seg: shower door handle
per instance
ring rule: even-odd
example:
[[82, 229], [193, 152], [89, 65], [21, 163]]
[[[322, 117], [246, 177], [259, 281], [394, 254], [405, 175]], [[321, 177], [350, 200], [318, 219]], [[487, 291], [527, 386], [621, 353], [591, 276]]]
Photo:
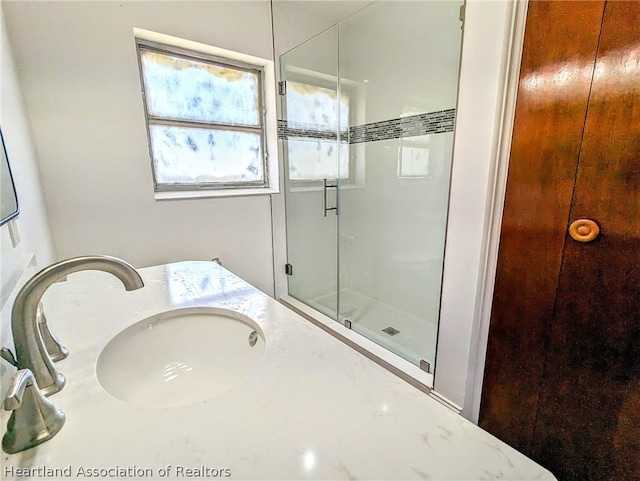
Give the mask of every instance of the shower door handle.
[[337, 194], [337, 180], [335, 184], [328, 184], [326, 177], [323, 181], [323, 213], [324, 217], [327, 217], [327, 211], [335, 210], [337, 215], [338, 208], [337, 205], [333, 207], [327, 207], [327, 188], [335, 188]]

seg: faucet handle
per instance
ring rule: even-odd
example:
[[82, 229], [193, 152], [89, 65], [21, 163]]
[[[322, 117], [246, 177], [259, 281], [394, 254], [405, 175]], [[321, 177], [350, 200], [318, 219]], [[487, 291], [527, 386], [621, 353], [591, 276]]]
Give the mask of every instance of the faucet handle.
[[55, 436], [64, 425], [65, 417], [64, 413], [56, 408], [49, 400], [42, 395], [32, 372], [28, 369], [23, 369], [16, 372], [11, 380], [3, 406], [6, 411], [13, 411], [9, 419], [6, 432], [2, 440], [2, 448], [6, 453], [13, 454], [30, 448], [45, 442]]
[[39, 303], [36, 312], [36, 317], [40, 334], [47, 352], [53, 362], [57, 362], [66, 358], [69, 354], [69, 350], [61, 344], [57, 337], [52, 333], [48, 326], [47, 320], [43, 311], [42, 303]]

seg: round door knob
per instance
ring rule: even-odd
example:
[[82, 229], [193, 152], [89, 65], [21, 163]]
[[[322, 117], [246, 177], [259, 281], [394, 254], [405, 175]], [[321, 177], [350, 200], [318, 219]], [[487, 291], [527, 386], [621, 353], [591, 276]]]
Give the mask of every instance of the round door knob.
[[595, 239], [599, 235], [600, 229], [596, 222], [592, 220], [588, 219], [578, 219], [571, 223], [569, 227], [569, 233], [571, 237], [575, 240], [579, 242], [589, 242]]

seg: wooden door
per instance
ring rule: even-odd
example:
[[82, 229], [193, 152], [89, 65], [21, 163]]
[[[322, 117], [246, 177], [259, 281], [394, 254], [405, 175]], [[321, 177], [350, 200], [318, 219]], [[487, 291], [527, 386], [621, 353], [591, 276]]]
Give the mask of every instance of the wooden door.
[[[479, 424], [549, 468], [561, 480], [640, 480], [640, 1], [530, 2], [529, 7], [495, 291]], [[579, 218], [594, 219], [602, 233], [592, 242], [580, 243], [567, 236], [568, 224]]]

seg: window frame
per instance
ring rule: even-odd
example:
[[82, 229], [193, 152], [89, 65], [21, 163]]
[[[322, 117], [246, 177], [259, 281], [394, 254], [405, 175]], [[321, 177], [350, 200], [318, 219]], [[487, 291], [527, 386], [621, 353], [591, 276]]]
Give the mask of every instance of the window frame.
[[[268, 64], [247, 62], [234, 58], [236, 53], [216, 48], [211, 48], [223, 54], [215, 54], [194, 48], [187, 48], [166, 42], [149, 39], [135, 34], [136, 53], [144, 113], [149, 157], [156, 199], [227, 195], [266, 194], [278, 192], [278, 185], [272, 186], [274, 166], [270, 162], [266, 85]], [[150, 115], [148, 109], [144, 73], [142, 62], [142, 49], [169, 56], [257, 74], [258, 80], [258, 98], [259, 126], [255, 127], [204, 121], [175, 119]], [[170, 183], [159, 183], [156, 173], [150, 127], [154, 125], [167, 125], [176, 127], [207, 128], [211, 130], [232, 130], [260, 134], [260, 144], [262, 155], [262, 181]]]

